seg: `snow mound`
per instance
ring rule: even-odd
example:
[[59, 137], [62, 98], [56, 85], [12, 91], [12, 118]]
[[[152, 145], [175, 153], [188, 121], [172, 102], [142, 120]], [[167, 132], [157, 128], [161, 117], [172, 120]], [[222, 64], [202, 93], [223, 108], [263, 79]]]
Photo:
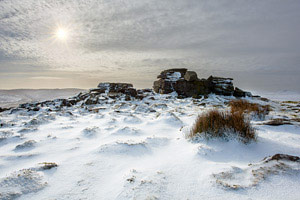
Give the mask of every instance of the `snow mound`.
[[184, 124], [183, 123], [180, 119], [180, 118], [176, 116], [173, 112], [163, 112], [165, 113], [158, 114], [157, 119], [157, 121], [164, 122], [162, 123], [168, 124], [172, 126], [180, 127]]
[[33, 149], [35, 145], [37, 142], [34, 140], [29, 140], [27, 141], [26, 141], [23, 143], [16, 146], [14, 150], [17, 151], [27, 151]]
[[128, 135], [126, 136], [130, 135], [134, 135], [132, 136], [137, 135], [139, 135], [141, 132], [141, 130], [137, 129], [137, 128], [125, 126], [124, 128], [121, 128], [117, 130], [117, 131], [112, 134], [117, 135]]
[[163, 172], [159, 171], [155, 172], [156, 173], [151, 172], [145, 173], [139, 172], [133, 169], [128, 176], [125, 177], [124, 183], [123, 190], [118, 196], [116, 199], [145, 199], [149, 200], [166, 199], [171, 199], [169, 195], [165, 192], [167, 188], [168, 184], [167, 178], [165, 174]]
[[122, 141], [113, 143], [109, 144], [106, 144], [101, 146], [99, 151], [100, 153], [104, 153], [110, 155], [132, 156], [142, 156], [142, 155], [151, 153], [151, 150], [148, 145], [144, 142], [125, 141], [121, 142]]
[[24, 194], [35, 192], [36, 192], [44, 188], [47, 184], [47, 183], [43, 181], [43, 177], [40, 172], [38, 172], [28, 169], [24, 169], [13, 173], [9, 176], [2, 179], [0, 179], [0, 199], [15, 199], [19, 197]]
[[125, 122], [123, 123], [132, 124], [137, 124], [142, 123], [142, 120], [139, 118], [133, 115], [129, 115], [131, 116], [125, 117], [123, 121]]
[[100, 128], [95, 126], [91, 127], [88, 127], [82, 130], [82, 134], [86, 137], [90, 138], [92, 137], [96, 137], [97, 134], [100, 130]]

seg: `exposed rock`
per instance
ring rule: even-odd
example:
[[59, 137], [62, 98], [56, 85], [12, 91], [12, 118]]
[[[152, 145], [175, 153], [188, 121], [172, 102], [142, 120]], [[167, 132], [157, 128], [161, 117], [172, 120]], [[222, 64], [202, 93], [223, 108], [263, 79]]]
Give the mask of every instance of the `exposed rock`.
[[0, 106], [0, 113], [5, 111], [10, 109], [8, 108], [1, 108]]
[[98, 85], [98, 89], [103, 90], [105, 90], [105, 92], [120, 92], [124, 90], [125, 89], [134, 87], [132, 86], [134, 85], [127, 83], [110, 83], [106, 82], [104, 83], [99, 83]]
[[147, 88], [145, 89], [141, 89], [137, 90], [138, 94], [151, 93], [153, 92], [152, 89]]
[[69, 107], [70, 106], [67, 100], [65, 99], [61, 99], [60, 102], [61, 100], [60, 107], [68, 106], [66, 107]]
[[125, 97], [125, 101], [130, 101], [131, 99], [129, 95], [126, 95]]
[[137, 92], [136, 89], [132, 88], [129, 88], [125, 90], [124, 93], [125, 94], [129, 95], [133, 97], [136, 97], [137, 96]]
[[145, 96], [143, 95], [138, 95], [134, 98], [141, 100], [143, 100]]
[[91, 105], [99, 103], [98, 102], [98, 98], [97, 97], [93, 97], [92, 96], [88, 97], [84, 102], [84, 105]]
[[211, 91], [216, 94], [219, 95], [232, 96], [234, 92], [234, 87], [232, 81], [234, 79], [230, 78], [216, 77], [210, 76], [208, 79], [209, 83], [211, 83]]
[[137, 94], [137, 92], [135, 88], [133, 88], [133, 85], [129, 83], [111, 83], [105, 82], [107, 83], [99, 83], [98, 88], [96, 89], [90, 90], [90, 92], [107, 93], [118, 93], [130, 95], [130, 96], [135, 97]]
[[291, 124], [290, 120], [282, 118], [275, 118], [277, 119], [273, 119], [263, 124], [264, 125], [274, 126], [287, 125], [292, 125], [292, 122]]
[[[232, 82], [233, 78], [226, 78], [210, 76], [208, 79], [198, 79], [196, 72], [192, 71], [188, 71], [184, 68], [177, 69], [171, 69], [162, 71], [160, 75], [158, 76], [159, 80], [155, 81], [154, 82], [153, 88], [156, 93], [165, 94], [171, 93], [176, 91], [179, 97], [190, 97], [199, 98], [199, 96], [206, 95], [210, 93], [214, 93], [220, 95], [230, 96], [234, 95], [235, 90]], [[236, 95], [240, 97], [245, 96], [250, 96], [251, 94], [247, 92], [243, 91], [236, 87]]]
[[235, 87], [234, 91], [233, 96], [238, 97], [248, 97], [246, 96], [251, 97], [252, 97], [252, 94], [249, 92], [244, 91], [240, 89], [237, 87]]
[[33, 109], [31, 110], [36, 112], [40, 110], [40, 108], [39, 107], [38, 107], [31, 108]]
[[197, 73], [193, 71], [187, 71], [184, 76], [184, 79], [187, 81], [195, 81], [199, 78], [197, 78]]

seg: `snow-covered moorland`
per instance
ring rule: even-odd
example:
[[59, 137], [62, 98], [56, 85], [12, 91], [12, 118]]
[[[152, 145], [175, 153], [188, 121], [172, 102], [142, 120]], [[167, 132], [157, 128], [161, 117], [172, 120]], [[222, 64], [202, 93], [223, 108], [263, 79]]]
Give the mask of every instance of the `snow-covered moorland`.
[[[71, 106], [64, 106], [62, 100], [47, 102], [38, 105], [36, 110], [24, 105], [18, 108], [0, 112], [0, 199], [156, 199], [298, 199], [300, 195], [300, 162], [297, 157], [272, 156], [276, 154], [287, 154], [300, 157], [300, 102], [276, 102], [258, 98], [247, 98], [248, 101], [271, 106], [272, 110], [263, 120], [253, 118], [251, 122], [257, 131], [257, 141], [249, 144], [244, 144], [234, 139], [227, 141], [217, 139], [207, 140], [199, 138], [195, 141], [186, 138], [198, 114], [213, 108], [228, 109], [227, 103], [235, 97], [211, 95], [206, 98], [199, 99], [187, 98], [181, 99], [173, 95], [161, 95], [147, 91], [143, 99], [127, 99], [123, 96], [110, 98], [103, 93], [96, 104], [87, 105], [81, 102]], [[279, 118], [280, 126], [271, 126], [266, 124], [277, 124], [271, 120]]]

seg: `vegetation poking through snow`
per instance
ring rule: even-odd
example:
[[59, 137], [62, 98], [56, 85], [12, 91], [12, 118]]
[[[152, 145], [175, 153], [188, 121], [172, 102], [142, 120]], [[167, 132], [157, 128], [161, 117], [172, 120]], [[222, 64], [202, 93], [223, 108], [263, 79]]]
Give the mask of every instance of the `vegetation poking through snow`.
[[222, 138], [227, 139], [231, 136], [234, 136], [244, 143], [248, 143], [248, 142], [256, 140], [256, 134], [254, 129], [251, 125], [249, 120], [245, 119], [244, 115], [240, 112], [236, 112], [220, 111], [215, 109], [199, 115], [198, 116], [191, 130], [189, 137], [192, 138], [196, 136], [203, 136], [206, 138]]
[[271, 111], [271, 109], [269, 105], [262, 105], [255, 103], [251, 103], [246, 100], [238, 99], [240, 100], [233, 100], [229, 102], [229, 103], [231, 110], [232, 113], [246, 114], [250, 114], [254, 116], [252, 117], [257, 117], [260, 119], [264, 119], [267, 114]]
[[43, 162], [38, 164], [42, 165], [41, 168], [43, 170], [48, 170], [59, 166], [55, 163], [53, 162]]

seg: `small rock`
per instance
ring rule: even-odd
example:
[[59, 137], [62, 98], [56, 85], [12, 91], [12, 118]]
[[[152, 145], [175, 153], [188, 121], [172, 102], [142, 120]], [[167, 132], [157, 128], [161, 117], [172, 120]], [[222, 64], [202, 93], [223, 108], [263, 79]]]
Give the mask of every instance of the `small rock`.
[[130, 101], [131, 99], [129, 95], [126, 95], [125, 97], [125, 101]]
[[285, 119], [278, 118], [274, 119], [263, 124], [266, 125], [273, 126], [288, 125], [292, 125], [292, 124], [289, 120]]

